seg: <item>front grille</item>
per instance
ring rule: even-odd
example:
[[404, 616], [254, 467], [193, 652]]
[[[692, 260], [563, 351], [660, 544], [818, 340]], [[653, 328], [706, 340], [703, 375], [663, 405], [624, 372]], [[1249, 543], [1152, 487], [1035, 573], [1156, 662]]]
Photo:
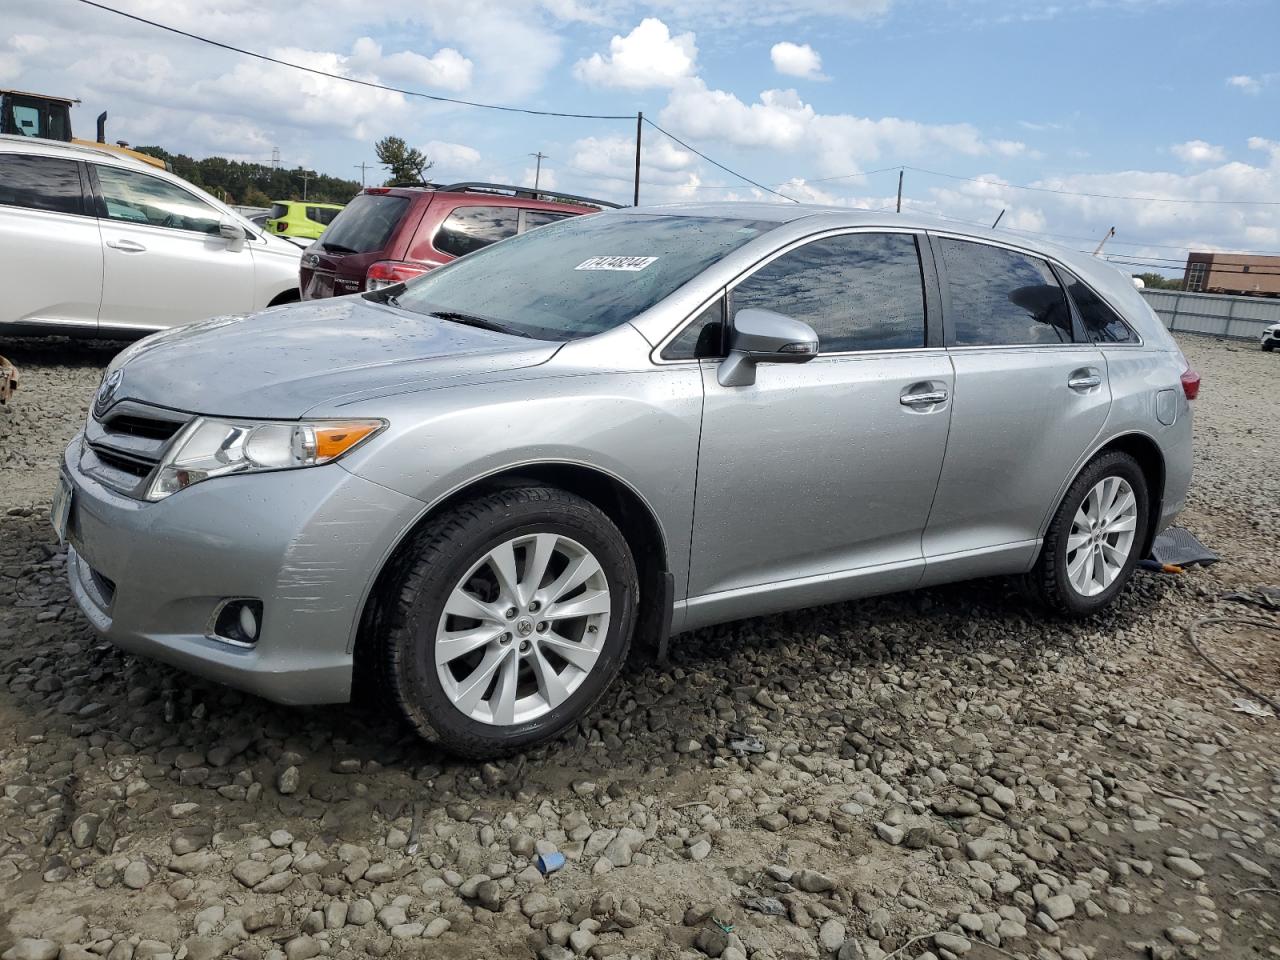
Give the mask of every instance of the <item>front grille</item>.
[[192, 418], [189, 414], [126, 399], [115, 404], [100, 418], [95, 412], [86, 424], [84, 454], [80, 463], [84, 472], [124, 495], [140, 498], [144, 495], [146, 483], [173, 439]]

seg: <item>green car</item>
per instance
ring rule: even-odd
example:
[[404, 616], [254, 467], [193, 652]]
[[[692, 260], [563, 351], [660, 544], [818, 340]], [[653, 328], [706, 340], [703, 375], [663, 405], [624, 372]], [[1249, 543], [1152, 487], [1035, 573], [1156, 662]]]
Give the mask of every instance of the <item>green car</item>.
[[306, 239], [316, 239], [343, 208], [342, 204], [320, 203], [301, 201], [273, 201], [265, 229], [275, 234]]

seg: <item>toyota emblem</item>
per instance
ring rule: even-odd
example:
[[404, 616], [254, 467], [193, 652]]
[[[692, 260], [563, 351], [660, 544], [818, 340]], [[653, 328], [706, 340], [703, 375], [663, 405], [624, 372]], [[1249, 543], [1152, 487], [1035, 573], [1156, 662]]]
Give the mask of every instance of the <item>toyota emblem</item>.
[[95, 412], [103, 413], [112, 403], [123, 379], [123, 370], [116, 370], [106, 377], [97, 391], [95, 402]]

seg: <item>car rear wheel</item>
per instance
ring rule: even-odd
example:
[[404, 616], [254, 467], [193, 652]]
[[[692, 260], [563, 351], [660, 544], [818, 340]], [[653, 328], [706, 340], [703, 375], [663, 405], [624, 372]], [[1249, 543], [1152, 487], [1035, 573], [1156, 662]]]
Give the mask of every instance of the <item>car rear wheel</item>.
[[1039, 558], [1029, 577], [1031, 588], [1050, 609], [1064, 616], [1081, 617], [1091, 615], [1109, 604], [1124, 587], [1139, 561], [1148, 526], [1148, 487], [1140, 466], [1130, 455], [1112, 451], [1089, 462], [1069, 488], [1051, 522]]
[[1262, 350], [1268, 352], [1274, 351], [1275, 346], [1275, 341], [1269, 341], [1262, 344]]
[[463, 504], [423, 529], [412, 544], [383, 644], [385, 682], [409, 723], [422, 735], [461, 755], [480, 758], [507, 754], [546, 741], [575, 723], [599, 700], [625, 661], [633, 630], [639, 591], [635, 564], [626, 540], [604, 513], [584, 499], [554, 487], [532, 486], [501, 490]]

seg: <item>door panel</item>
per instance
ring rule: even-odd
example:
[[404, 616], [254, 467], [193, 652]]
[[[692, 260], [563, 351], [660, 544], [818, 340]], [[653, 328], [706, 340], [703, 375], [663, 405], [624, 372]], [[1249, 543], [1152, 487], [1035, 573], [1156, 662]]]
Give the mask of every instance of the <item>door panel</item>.
[[[942, 349], [819, 357], [803, 365], [759, 364], [753, 386], [720, 387], [716, 360], [702, 363], [705, 394], [689, 590], [690, 597], [809, 577], [838, 581], [841, 572], [887, 564], [903, 564], [891, 583], [879, 583], [880, 590], [911, 586], [920, 574], [921, 536], [934, 494], [946, 444], [953, 377], [951, 360]], [[906, 404], [902, 400], [927, 388], [949, 396], [930, 404]], [[854, 595], [851, 586], [823, 599]]]
[[1112, 399], [1101, 351], [1082, 344], [1076, 347], [998, 348], [987, 350], [954, 349], [955, 385], [949, 442], [936, 497], [924, 538], [924, 555], [932, 557], [1037, 539], [1063, 482], [1101, 430]]

